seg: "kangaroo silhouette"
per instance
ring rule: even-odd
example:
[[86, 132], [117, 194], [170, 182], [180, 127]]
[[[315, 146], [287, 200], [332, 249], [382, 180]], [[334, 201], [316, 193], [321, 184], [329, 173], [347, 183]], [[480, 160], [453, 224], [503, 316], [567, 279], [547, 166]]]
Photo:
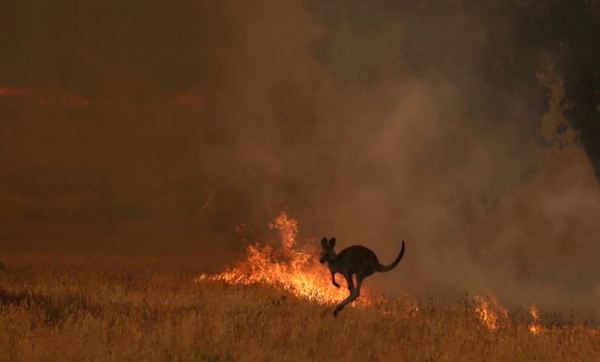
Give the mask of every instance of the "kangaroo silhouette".
[[[350, 294], [347, 298], [337, 305], [333, 313], [335, 318], [346, 305], [357, 299], [360, 295], [360, 288], [365, 278], [377, 272], [386, 272], [391, 270], [396, 267], [404, 255], [405, 245], [403, 239], [400, 253], [392, 263], [388, 265], [384, 265], [380, 264], [376, 255], [373, 251], [366, 247], [360, 245], [356, 245], [345, 248], [338, 255], [334, 250], [336, 239], [334, 238], [329, 239], [323, 238], [321, 242], [323, 249], [319, 260], [322, 264], [327, 263], [329, 269], [331, 273], [332, 281], [333, 285], [339, 288], [340, 286], [335, 280], [335, 274], [340, 273], [345, 277]], [[353, 278], [354, 273], [356, 276], [356, 286], [354, 285]]]

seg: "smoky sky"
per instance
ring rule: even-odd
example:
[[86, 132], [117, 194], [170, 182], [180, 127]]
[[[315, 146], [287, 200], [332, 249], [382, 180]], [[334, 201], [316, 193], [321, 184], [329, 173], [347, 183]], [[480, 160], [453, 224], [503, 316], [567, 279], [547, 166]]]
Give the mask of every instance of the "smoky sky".
[[599, 13], [597, 1], [579, 1], [567, 5], [557, 1], [285, 1], [40, 1], [4, 1], [0, 15], [0, 239], [3, 250], [45, 251], [96, 250], [121, 253], [202, 252], [205, 261], [232, 262], [244, 250], [235, 226], [245, 224], [256, 237], [269, 237], [267, 223], [282, 209], [299, 220], [302, 239], [336, 236], [341, 246], [357, 243], [371, 245], [383, 261], [393, 259], [402, 238], [408, 241], [403, 275], [381, 277], [379, 287], [385, 291], [400, 284], [410, 290], [477, 287], [503, 291], [507, 294], [584, 305], [596, 304], [600, 295], [598, 280], [600, 193], [597, 180], [599, 157]]

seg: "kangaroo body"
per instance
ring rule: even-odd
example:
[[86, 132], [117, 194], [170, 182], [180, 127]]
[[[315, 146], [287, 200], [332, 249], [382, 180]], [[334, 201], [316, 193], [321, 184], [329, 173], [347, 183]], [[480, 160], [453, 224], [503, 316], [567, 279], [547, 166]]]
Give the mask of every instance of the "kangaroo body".
[[[376, 272], [385, 272], [391, 270], [399, 263], [403, 256], [405, 249], [404, 241], [402, 241], [402, 247], [400, 253], [394, 261], [389, 265], [382, 265], [373, 251], [366, 247], [359, 245], [351, 246], [344, 249], [339, 253], [335, 253], [334, 249], [336, 241], [335, 238], [328, 239], [323, 237], [322, 242], [323, 250], [321, 254], [320, 263], [327, 263], [332, 277], [332, 282], [336, 287], [340, 287], [335, 280], [335, 274], [339, 273], [343, 275], [346, 280], [350, 293], [349, 297], [336, 306], [334, 313], [335, 317], [348, 304], [357, 299], [360, 295], [360, 290], [363, 280]], [[356, 275], [356, 285], [354, 285], [353, 275]]]

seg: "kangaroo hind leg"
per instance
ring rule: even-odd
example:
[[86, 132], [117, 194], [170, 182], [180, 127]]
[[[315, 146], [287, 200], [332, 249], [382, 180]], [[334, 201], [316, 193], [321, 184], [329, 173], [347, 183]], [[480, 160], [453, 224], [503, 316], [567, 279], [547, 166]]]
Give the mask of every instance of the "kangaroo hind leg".
[[[348, 284], [348, 288], [350, 292], [350, 295], [339, 304], [336, 307], [333, 313], [335, 318], [345, 307], [345, 306], [353, 301], [358, 298], [359, 294], [360, 294], [358, 288], [354, 288], [354, 283], [352, 277], [352, 275], [348, 275], [344, 274], [345, 277]], [[357, 279], [359, 283], [363, 280]]]

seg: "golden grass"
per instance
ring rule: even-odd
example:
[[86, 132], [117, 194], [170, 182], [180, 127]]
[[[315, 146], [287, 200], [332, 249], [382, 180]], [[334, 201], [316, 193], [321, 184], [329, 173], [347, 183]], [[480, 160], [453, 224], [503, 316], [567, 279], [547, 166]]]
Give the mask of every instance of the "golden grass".
[[15, 361], [145, 360], [258, 361], [352, 360], [387, 361], [496, 361], [547, 361], [560, 360], [595, 361], [600, 360], [600, 336], [596, 330], [574, 323], [546, 327], [544, 333], [534, 336], [527, 330], [529, 320], [512, 316], [510, 327], [492, 331], [483, 327], [473, 312], [473, 305], [467, 299], [448, 305], [432, 301], [420, 303], [418, 312], [411, 312], [412, 306], [400, 300], [383, 300], [369, 307], [346, 308], [337, 319], [332, 318], [331, 307], [312, 304], [292, 297], [272, 288], [257, 286], [242, 287], [213, 283], [197, 283], [193, 281], [196, 271], [193, 266], [155, 261], [141, 262], [124, 259], [87, 262], [84, 258], [62, 261], [35, 258], [17, 261], [4, 260], [8, 270], [0, 273], [0, 360]]

